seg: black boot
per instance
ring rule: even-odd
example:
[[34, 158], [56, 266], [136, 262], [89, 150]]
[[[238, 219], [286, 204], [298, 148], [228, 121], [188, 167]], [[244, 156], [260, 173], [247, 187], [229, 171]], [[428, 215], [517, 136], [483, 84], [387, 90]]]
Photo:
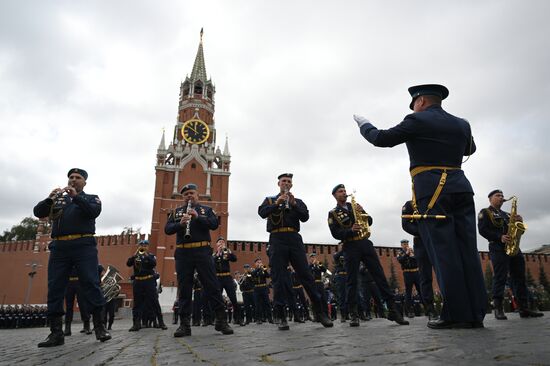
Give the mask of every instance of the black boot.
[[524, 308], [520, 308], [519, 313], [519, 314], [521, 318], [540, 317], [544, 316], [544, 314], [540, 312], [538, 312], [531, 310], [526, 307]]
[[129, 330], [130, 332], [139, 331], [141, 328], [141, 318], [136, 316], [134, 317], [133, 318], [133, 324], [131, 328]]
[[158, 324], [159, 328], [163, 330], [167, 330], [168, 329], [163, 320], [163, 316], [164, 315], [160, 314], [158, 316]]
[[102, 320], [103, 319], [102, 312], [101, 310], [94, 312], [93, 316], [92, 314], [95, 336], [96, 334], [96, 339], [102, 342], [104, 342], [110, 339], [111, 339], [111, 335], [106, 331], [105, 326]]
[[232, 334], [234, 333], [232, 328], [230, 326], [227, 321], [227, 317], [223, 306], [215, 311], [215, 318], [216, 316], [215, 325], [215, 330], [227, 335]]
[[321, 304], [317, 303], [314, 303], [313, 306], [314, 314], [318, 321], [319, 322], [325, 327], [332, 327], [333, 323], [328, 317], [322, 310]]
[[503, 308], [502, 299], [494, 299], [494, 307], [495, 305], [494, 312], [495, 318], [498, 320], [507, 320], [507, 318], [504, 312]]
[[39, 343], [37, 347], [52, 347], [62, 345], [64, 344], [64, 336], [62, 326], [62, 320], [61, 316], [55, 317], [49, 319], [51, 333], [48, 336], [45, 341]]
[[346, 322], [348, 318], [348, 314], [347, 312], [342, 310], [341, 313], [341, 317], [340, 321], [341, 323], [345, 323]]
[[191, 336], [191, 332], [190, 319], [189, 315], [182, 315], [180, 318], [180, 325], [174, 333], [173, 337], [180, 337]]
[[403, 317], [393, 302], [388, 302], [388, 306], [389, 310], [388, 312], [387, 319], [391, 321], [394, 321], [400, 325], [409, 325], [409, 322], [403, 319]]
[[278, 329], [281, 330], [289, 330], [289, 326], [287, 321], [286, 310], [284, 307], [279, 307], [278, 311], [277, 309], [278, 314], [277, 314], [280, 319], [280, 321], [278, 325]]
[[[200, 318], [194, 317], [193, 316], [192, 322], [192, 326], [199, 326], [201, 325]], [[173, 323], [176, 324], [178, 323]]]
[[71, 319], [65, 319], [65, 325], [64, 336], [71, 336]]
[[114, 324], [114, 319], [110, 319], [108, 323], [108, 325], [107, 330], [111, 330], [112, 328], [113, 322]]
[[84, 320], [83, 323], [83, 329], [79, 332], [88, 335], [92, 334], [92, 332], [90, 328], [90, 321], [88, 320]]
[[295, 323], [304, 323], [304, 321], [301, 317], [301, 315], [298, 309], [295, 309], [294, 312], [293, 319]]
[[357, 311], [357, 306], [352, 306], [350, 310], [350, 327], [356, 327], [360, 326], [360, 323]]

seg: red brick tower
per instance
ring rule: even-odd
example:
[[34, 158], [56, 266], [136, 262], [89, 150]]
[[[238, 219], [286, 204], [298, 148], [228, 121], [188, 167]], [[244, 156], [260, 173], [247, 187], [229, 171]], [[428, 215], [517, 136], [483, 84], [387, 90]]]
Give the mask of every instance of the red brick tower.
[[217, 231], [211, 233], [213, 241], [220, 235], [227, 237], [228, 209], [228, 187], [230, 172], [230, 158], [227, 137], [223, 152], [216, 145], [216, 133], [214, 116], [215, 108], [215, 87], [211, 80], [207, 78], [203, 51], [202, 30], [200, 32], [200, 42], [191, 74], [181, 83], [180, 90], [177, 122], [174, 127], [172, 140], [166, 149], [164, 131], [157, 151], [156, 176], [150, 243], [151, 251], [156, 253], [158, 260], [157, 269], [161, 276], [163, 285], [171, 286], [176, 283], [173, 254], [175, 246], [175, 235], [169, 237], [163, 233], [169, 212], [176, 207], [184, 204], [179, 192], [182, 186], [188, 183], [197, 183], [201, 203], [212, 207], [219, 217], [220, 225]]

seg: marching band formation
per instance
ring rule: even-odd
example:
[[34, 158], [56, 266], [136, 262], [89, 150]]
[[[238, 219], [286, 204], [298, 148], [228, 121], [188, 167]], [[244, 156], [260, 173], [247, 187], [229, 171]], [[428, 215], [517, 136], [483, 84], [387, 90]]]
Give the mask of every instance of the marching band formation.
[[[440, 102], [450, 94], [443, 85], [430, 84], [410, 87], [412, 113], [399, 124], [387, 130], [378, 130], [366, 117], [354, 116], [363, 137], [375, 146], [388, 148], [406, 142], [411, 164], [412, 199], [403, 206], [402, 226], [405, 231], [414, 236], [413, 249], [404, 239], [398, 259], [403, 269], [406, 292], [404, 299], [397, 296], [390, 286], [370, 237], [373, 219], [346, 189], [345, 184], [337, 184], [331, 191], [337, 205], [328, 213], [328, 226], [333, 237], [341, 242], [335, 255], [333, 273], [312, 254], [308, 260], [300, 232], [301, 225], [310, 219], [306, 203], [292, 194], [293, 174], [285, 173], [278, 176], [278, 194], [265, 197], [258, 208], [258, 215], [265, 220], [269, 238], [267, 267], [259, 257], [234, 279], [230, 264], [238, 259], [221, 236], [212, 247], [210, 232], [220, 225], [212, 208], [199, 203], [198, 185], [189, 183], [182, 187], [183, 205], [170, 213], [164, 230], [167, 235], [176, 235], [175, 262], [179, 294], [175, 306], [174, 323], [179, 325], [173, 337], [192, 336], [192, 326], [213, 324], [216, 331], [229, 335], [235, 333], [229, 322], [243, 326], [252, 323], [275, 323], [282, 332], [289, 329], [289, 320], [300, 323], [310, 319], [331, 328], [338, 311], [341, 321], [355, 327], [374, 316], [383, 317], [400, 325], [409, 325], [402, 315], [413, 316], [418, 303], [422, 303], [430, 329], [482, 328], [488, 302], [476, 242], [476, 221], [472, 187], [461, 168], [463, 156], [470, 156], [476, 149], [469, 123], [444, 111]], [[88, 172], [74, 168], [68, 172], [69, 182], [66, 188], [53, 190], [47, 198], [36, 205], [34, 212], [38, 218], [49, 217], [52, 223], [52, 238], [48, 268], [48, 318], [51, 334], [38, 347], [60, 346], [69, 333], [72, 316], [67, 306], [65, 333], [62, 328], [63, 302], [71, 278], [78, 278], [79, 290], [91, 315], [96, 338], [102, 342], [110, 339], [104, 318], [105, 293], [116, 294], [116, 280], [105, 288], [100, 285], [95, 237], [95, 220], [101, 212], [101, 202], [97, 196], [84, 193]], [[496, 318], [504, 320], [502, 301], [506, 277], [509, 273], [516, 284], [520, 317], [536, 317], [544, 315], [528, 308], [525, 281], [525, 263], [518, 243], [526, 228], [517, 212], [517, 198], [510, 214], [500, 210], [504, 200], [500, 189], [489, 193], [490, 206], [478, 214], [479, 232], [488, 240], [495, 277], [493, 288]], [[158, 300], [156, 257], [148, 251], [148, 241], [141, 241], [136, 252], [126, 263], [135, 270], [132, 276], [134, 298], [132, 331], [139, 331], [144, 323], [154, 321], [161, 329], [166, 329]], [[434, 295], [432, 284], [432, 269], [435, 273], [441, 294]], [[111, 268], [103, 283], [113, 282], [118, 271]], [[237, 301], [236, 290], [238, 285], [243, 297], [243, 305]]]

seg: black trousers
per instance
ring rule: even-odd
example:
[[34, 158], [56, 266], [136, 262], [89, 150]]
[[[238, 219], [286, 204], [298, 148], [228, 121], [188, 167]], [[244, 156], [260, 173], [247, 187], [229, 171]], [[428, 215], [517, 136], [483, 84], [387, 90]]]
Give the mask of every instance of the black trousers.
[[418, 270], [414, 272], [403, 272], [405, 287], [405, 303], [406, 309], [410, 311], [413, 305], [412, 294], [412, 289], [414, 285], [418, 294], [421, 294], [420, 279], [419, 271]]
[[503, 300], [504, 290], [508, 274], [510, 274], [511, 285], [514, 290], [514, 294], [517, 298], [521, 309], [528, 309], [528, 293], [526, 284], [525, 267], [525, 260], [522, 252], [519, 253], [515, 256], [509, 256], [505, 254], [504, 244], [498, 243], [489, 243], [489, 253], [494, 272], [493, 279], [493, 290], [492, 288], [493, 299]]
[[217, 276], [219, 282], [220, 288], [220, 294], [224, 289], [228, 297], [231, 302], [233, 308], [235, 319], [239, 319], [241, 315], [241, 311], [240, 306], [237, 301], [236, 292], [236, 285], [231, 275], [224, 276]]
[[274, 293], [274, 306], [285, 306], [287, 297], [285, 287], [290, 279], [290, 274], [287, 268], [290, 263], [296, 273], [297, 278], [304, 288], [312, 302], [321, 305], [321, 295], [316, 288], [307, 260], [304, 246], [301, 235], [293, 232], [271, 233], [269, 239], [270, 251], [269, 256], [272, 269], [271, 273]]
[[335, 283], [337, 291], [337, 297], [339, 310], [344, 314], [348, 312], [346, 300], [346, 292], [347, 292], [346, 288], [347, 276], [345, 275], [336, 274], [335, 279]]
[[433, 267], [430, 260], [428, 256], [424, 245], [420, 237], [416, 236], [413, 241], [414, 243], [413, 247], [418, 264], [419, 270], [421, 294], [422, 300], [425, 306], [434, 306], [433, 278], [432, 271], [433, 273]]
[[87, 310], [87, 306], [85, 301], [84, 296], [80, 288], [78, 281], [70, 280], [66, 289], [65, 296], [66, 311], [65, 312], [65, 320], [70, 322], [73, 320], [74, 304], [75, 296], [78, 303], [80, 314], [82, 321], [90, 321], [90, 315]]
[[270, 318], [271, 309], [269, 297], [269, 291], [266, 285], [262, 287], [255, 287], [254, 292], [254, 296], [256, 312], [256, 321], [261, 320], [265, 320], [266, 318]]
[[205, 299], [210, 305], [213, 310], [224, 309], [225, 305], [219, 288], [219, 284], [216, 275], [214, 264], [212, 260], [212, 249], [206, 245], [206, 247], [190, 248], [191, 249], [177, 248], [175, 254], [175, 260], [178, 283], [180, 290], [179, 296], [180, 312], [182, 316], [189, 317], [192, 313], [192, 297], [194, 273], [196, 269], [200, 281], [203, 286], [203, 295]]
[[253, 290], [250, 290], [242, 292], [244, 307], [243, 312], [245, 316], [246, 314], [246, 321], [251, 322], [253, 317], [254, 311], [254, 292]]
[[134, 280], [133, 283], [133, 297], [134, 295], [132, 314], [134, 318], [142, 318], [146, 316], [148, 317], [152, 314], [151, 304], [153, 300], [157, 295], [156, 286], [156, 280], [153, 278], [143, 280]]
[[358, 274], [361, 260], [370, 273], [380, 292], [382, 298], [387, 302], [393, 303], [393, 293], [391, 292], [377, 253], [376, 252], [371, 241], [366, 239], [344, 243], [343, 249], [345, 261], [345, 267], [347, 274], [347, 295], [346, 302], [349, 310], [357, 306], [358, 290]]
[[[435, 271], [439, 287], [444, 301], [440, 316], [441, 320], [460, 322], [475, 322], [483, 321], [487, 307], [487, 295], [477, 245], [476, 213], [472, 193], [462, 193], [448, 194], [442, 193], [429, 213], [435, 215], [447, 215], [445, 220], [425, 219], [419, 220], [419, 231], [427, 253]], [[431, 197], [426, 197], [417, 201], [419, 212], [425, 212]]]
[[98, 253], [95, 238], [91, 237], [86, 237], [73, 240], [59, 241], [54, 240], [49, 244], [50, 254], [48, 262], [48, 293], [47, 297], [48, 311], [48, 317], [55, 317], [64, 315], [64, 308], [65, 292], [73, 266], [76, 267], [82, 293], [89, 313], [94, 314], [101, 311], [106, 303], [99, 283], [98, 266]]

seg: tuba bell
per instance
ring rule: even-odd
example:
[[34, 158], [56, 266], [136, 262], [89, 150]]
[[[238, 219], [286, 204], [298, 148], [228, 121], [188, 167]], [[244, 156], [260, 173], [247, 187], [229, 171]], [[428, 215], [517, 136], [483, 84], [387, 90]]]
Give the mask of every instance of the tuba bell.
[[121, 290], [121, 286], [119, 284], [120, 281], [124, 280], [119, 271], [114, 266], [108, 265], [107, 269], [105, 273], [101, 279], [101, 289], [105, 298], [106, 302], [108, 302], [117, 297]]

